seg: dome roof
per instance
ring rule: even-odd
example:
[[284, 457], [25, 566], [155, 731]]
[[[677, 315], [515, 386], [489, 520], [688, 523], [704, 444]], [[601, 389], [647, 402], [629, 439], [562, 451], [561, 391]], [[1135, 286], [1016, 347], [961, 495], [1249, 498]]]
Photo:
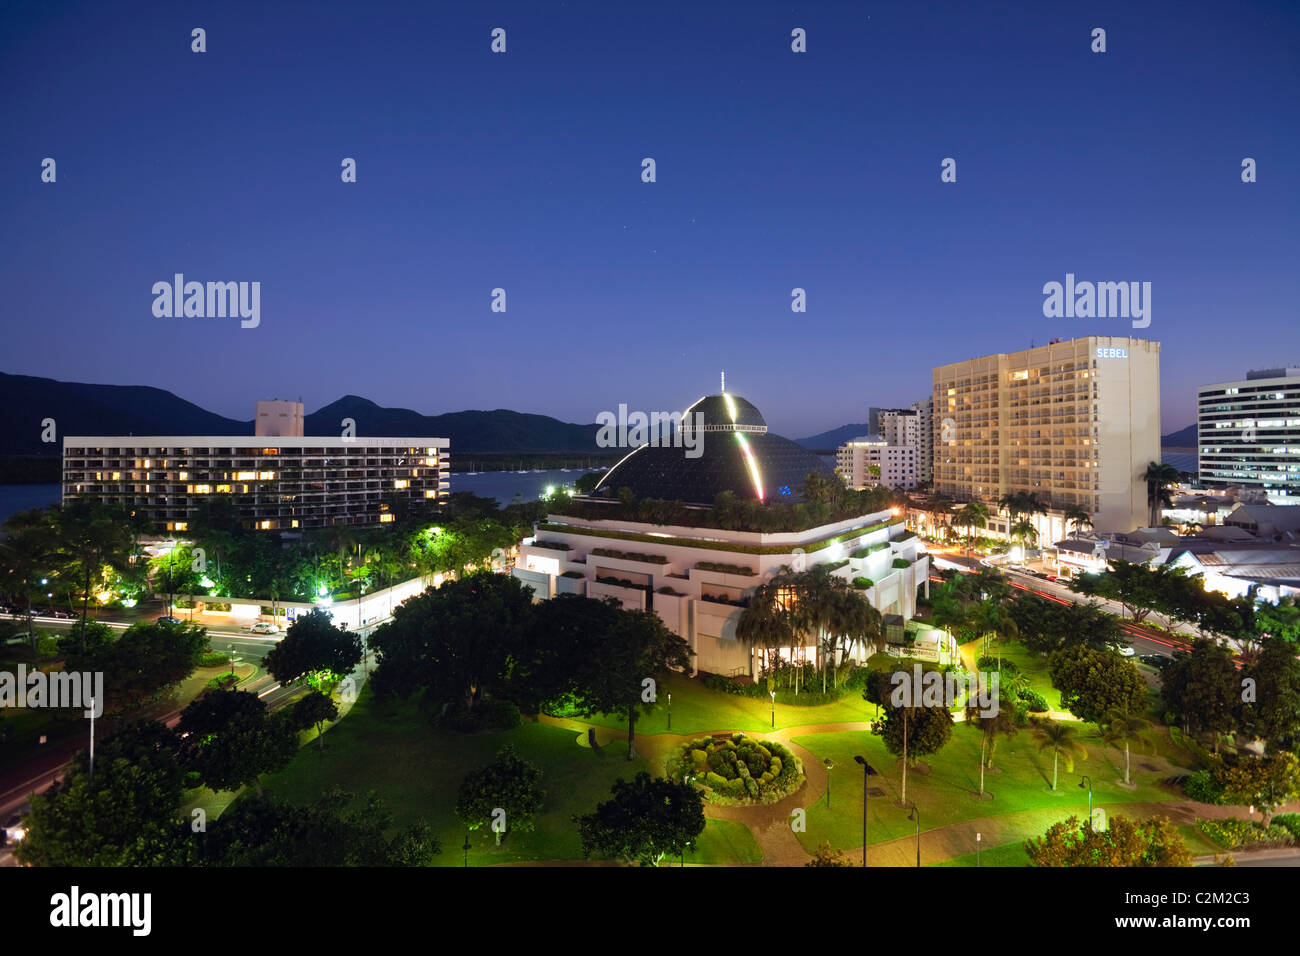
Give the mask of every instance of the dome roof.
[[[816, 455], [791, 440], [769, 433], [763, 416], [755, 406], [739, 396], [726, 393], [701, 398], [683, 413], [683, 443], [694, 447], [641, 445], [605, 474], [593, 494], [612, 497], [625, 486], [638, 497], [680, 501], [697, 504], [712, 504], [719, 492], [730, 491], [741, 499], [800, 501], [805, 478], [811, 471], [833, 477], [834, 471]], [[698, 457], [688, 457], [687, 452], [699, 449]], [[702, 425], [698, 440], [693, 432]]]

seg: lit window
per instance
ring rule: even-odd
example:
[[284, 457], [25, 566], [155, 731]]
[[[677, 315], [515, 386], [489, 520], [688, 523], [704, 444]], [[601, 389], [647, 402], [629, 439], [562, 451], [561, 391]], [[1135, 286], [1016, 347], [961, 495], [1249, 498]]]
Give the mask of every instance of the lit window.
[[257, 473], [253, 471], [240, 471], [235, 474], [235, 479], [240, 481], [255, 480], [257, 477]]
[[[436, 498], [437, 494], [436, 490], [429, 489], [431, 490], [426, 490], [424, 494], [425, 498]], [[1300, 446], [1292, 450], [1300, 453]]]
[[407, 489], [409, 486], [409, 480], [405, 479], [394, 479], [394, 488], [398, 490]]
[[178, 480], [183, 481], [188, 480], [188, 471], [180, 471], [178, 474]]
[[379, 518], [380, 523], [389, 523], [393, 521], [394, 517], [392, 513], [382, 513]]
[[217, 493], [231, 493], [231, 485], [227, 484], [217, 484], [216, 489]]

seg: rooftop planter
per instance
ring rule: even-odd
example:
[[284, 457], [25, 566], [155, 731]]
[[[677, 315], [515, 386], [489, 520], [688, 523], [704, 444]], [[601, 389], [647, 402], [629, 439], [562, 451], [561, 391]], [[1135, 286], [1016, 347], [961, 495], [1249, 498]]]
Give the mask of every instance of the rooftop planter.
[[[668, 546], [682, 547], [705, 551], [760, 555], [790, 555], [793, 548], [789, 545], [750, 545], [730, 542], [656, 536], [647, 534], [568, 525], [547, 522], [539, 525], [539, 529], [572, 535], [583, 535], [600, 538], [641, 542], [663, 547]], [[811, 554], [850, 538], [888, 526], [888, 522], [863, 529], [851, 529], [821, 540], [800, 545], [805, 554]]]
[[603, 548], [592, 548], [589, 554], [617, 559], [650, 563], [661, 565], [668, 563], [668, 559], [665, 555], [633, 552], [625, 552], [613, 549]]
[[726, 574], [732, 574], [746, 576], [753, 576], [757, 573], [749, 567], [718, 562], [703, 561], [697, 562], [694, 566], [696, 570], [709, 571]]
[[855, 577], [852, 582], [853, 587], [858, 590], [868, 590], [874, 586], [874, 582], [872, 579], [865, 577]]
[[569, 543], [545, 540], [537, 540], [532, 543], [531, 547], [538, 547], [551, 550], [564, 551], [572, 550], [573, 546]]
[[855, 559], [861, 559], [890, 548], [891, 546], [890, 542], [886, 541], [859, 548], [851, 553], [851, 557]]
[[562, 573], [561, 577], [580, 579], [585, 578], [585, 574], [583, 572], [572, 570], [567, 570]]
[[892, 567], [895, 569], [905, 569], [911, 566], [911, 562], [904, 558], [896, 558], [892, 563]]

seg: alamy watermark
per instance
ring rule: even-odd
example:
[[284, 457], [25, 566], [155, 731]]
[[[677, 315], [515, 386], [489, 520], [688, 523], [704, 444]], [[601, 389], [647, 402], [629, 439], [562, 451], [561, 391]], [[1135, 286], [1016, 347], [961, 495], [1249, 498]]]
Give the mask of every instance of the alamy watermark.
[[241, 317], [241, 328], [256, 328], [260, 323], [260, 281], [222, 282], [186, 282], [183, 274], [176, 273], [171, 284], [165, 281], [156, 282], [151, 289], [154, 296], [153, 315], [159, 318], [212, 318]]
[[98, 718], [103, 715], [103, 672], [70, 672], [64, 671], [48, 673], [39, 670], [27, 671], [25, 664], [19, 663], [16, 672], [0, 672], [0, 708], [47, 708], [66, 709], [85, 708], [82, 716]]
[[1131, 319], [1133, 328], [1148, 328], [1151, 322], [1151, 282], [1076, 282], [1074, 273], [1066, 273], [1064, 284], [1053, 281], [1044, 284], [1042, 291], [1044, 295], [1043, 314], [1049, 318], [1118, 318]]
[[696, 412], [688, 416], [681, 412], [654, 411], [648, 414], [640, 411], [629, 412], [627, 404], [619, 404], [617, 413], [605, 410], [598, 414], [596, 420], [598, 427], [596, 442], [600, 448], [635, 448], [643, 446], [684, 448], [686, 458], [699, 458], [702, 454], [702, 446], [705, 428], [703, 412]]
[[940, 707], [949, 708], [955, 706], [963, 691], [967, 701], [975, 706], [981, 717], [989, 718], [998, 715], [1000, 707], [999, 672], [972, 672], [959, 676], [953, 672], [943, 673], [933, 671], [923, 672], [921, 664], [915, 664], [912, 671], [896, 671], [889, 677], [893, 688], [889, 698], [892, 707]]

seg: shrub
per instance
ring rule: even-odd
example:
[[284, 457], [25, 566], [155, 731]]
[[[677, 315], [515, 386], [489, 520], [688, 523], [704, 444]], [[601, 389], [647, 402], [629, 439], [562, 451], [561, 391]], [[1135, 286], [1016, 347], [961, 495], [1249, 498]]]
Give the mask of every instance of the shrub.
[[1049, 711], [1050, 708], [1046, 699], [1043, 695], [1035, 691], [1028, 689], [1023, 689], [1017, 692], [1017, 698], [1025, 703], [1027, 711], [1035, 713], [1043, 713]]
[[574, 570], [566, 570], [560, 575], [567, 578], [584, 578], [585, 574], [582, 572]]
[[[803, 766], [783, 745], [774, 741], [763, 743], [738, 733], [731, 739], [698, 738], [679, 746], [667, 760], [666, 773], [669, 778], [681, 783], [690, 774], [709, 801], [723, 805], [746, 803], [774, 803], [798, 789], [804, 782]], [[700, 772], [703, 767], [708, 767], [701, 779]]]
[[183, 780], [183, 786], [187, 789], [195, 789], [202, 786], [202, 779], [201, 774], [197, 771], [192, 770], [185, 772]]
[[753, 576], [756, 572], [749, 567], [718, 562], [704, 561], [695, 563], [695, 568], [699, 570], [710, 571], [721, 573], [748, 576]]
[[[984, 671], [993, 671], [998, 670], [998, 657], [986, 655], [978, 658], [977, 663], [977, 669]], [[1013, 675], [1019, 673], [1019, 667], [1012, 661], [1008, 659], [1001, 660], [1001, 673]]]
[[1221, 847], [1231, 850], [1255, 847], [1281, 847], [1294, 845], [1296, 839], [1286, 828], [1273, 824], [1266, 828], [1258, 822], [1229, 818], [1218, 820], [1198, 819], [1196, 825], [1204, 834]]
[[215, 676], [205, 684], [205, 690], [217, 690], [226, 688], [235, 685], [239, 680], [238, 676], [229, 672]]
[[859, 576], [852, 579], [852, 584], [855, 589], [866, 590], [874, 586], [874, 582], [872, 579], [865, 577]]
[[657, 589], [657, 593], [666, 595], [679, 596], [683, 596], [682, 593], [670, 586], [663, 586]]
[[447, 707], [435, 717], [433, 722], [435, 727], [466, 733], [494, 730], [508, 730], [518, 726], [522, 720], [518, 707], [510, 701], [485, 698], [471, 711], [467, 711], [458, 703]]
[[199, 667], [213, 667], [225, 665], [230, 662], [230, 657], [225, 653], [208, 652], [201, 656], [199, 662]]
[[622, 551], [608, 548], [592, 548], [591, 554], [625, 560], [659, 564], [668, 564], [668, 559], [664, 555]]
[[716, 674], [707, 674], [701, 679], [704, 686], [715, 691], [742, 696], [746, 695], [745, 686], [725, 676]]
[[1285, 813], [1274, 816], [1271, 822], [1273, 826], [1281, 827], [1291, 834], [1295, 839], [1300, 840], [1300, 814], [1294, 813]]
[[904, 569], [910, 567], [911, 563], [910, 561], [904, 558], [895, 558], [892, 563], [892, 568], [897, 569]]
[[1223, 805], [1223, 786], [1212, 770], [1204, 769], [1193, 773], [1187, 776], [1182, 783], [1183, 790], [1189, 798], [1198, 802], [1214, 805]]

